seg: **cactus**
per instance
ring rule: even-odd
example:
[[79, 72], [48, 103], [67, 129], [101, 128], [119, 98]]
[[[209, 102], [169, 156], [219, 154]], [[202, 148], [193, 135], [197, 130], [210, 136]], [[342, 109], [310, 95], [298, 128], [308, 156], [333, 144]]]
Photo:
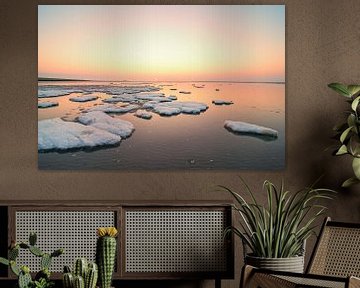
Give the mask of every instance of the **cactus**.
[[85, 284], [85, 288], [95, 288], [96, 286], [97, 281], [98, 277], [98, 267], [96, 263], [89, 263], [87, 273], [86, 271]]
[[32, 279], [30, 273], [28, 272], [21, 271], [19, 275], [18, 282], [18, 284], [19, 288], [28, 288], [32, 282]]
[[116, 228], [112, 227], [108, 227], [106, 228], [98, 228], [97, 233], [99, 237], [97, 240], [96, 255], [97, 264], [99, 269], [99, 282], [101, 288], [110, 288], [111, 286], [112, 276], [114, 269], [116, 254], [116, 240], [117, 232]]
[[74, 278], [73, 287], [76, 288], [85, 288], [84, 280], [82, 276], [75, 276]]
[[74, 286], [74, 275], [73, 277], [72, 273], [66, 272], [68, 273], [64, 273], [63, 276], [62, 281], [63, 279], [63, 287], [66, 288], [73, 288]]
[[8, 251], [8, 255], [10, 261], [11, 260], [15, 261], [19, 254], [19, 246], [16, 245], [16, 246]]
[[31, 246], [35, 246], [37, 241], [37, 237], [36, 233], [32, 232], [31, 232], [29, 236], [29, 243]]
[[84, 281], [86, 274], [86, 272], [88, 267], [88, 263], [86, 258], [78, 258], [75, 262], [74, 268], [74, 272], [75, 276], [81, 276], [83, 279]]
[[[30, 233], [29, 240], [29, 244], [23, 242], [17, 243], [15, 241], [11, 241], [8, 253], [8, 259], [0, 257], [0, 263], [9, 266], [12, 271], [18, 278], [18, 284], [19, 288], [39, 287], [50, 287], [54, 283], [50, 281], [50, 273], [49, 268], [51, 264], [52, 258], [59, 256], [63, 253], [63, 249], [59, 249], [50, 254], [45, 253], [35, 246], [37, 238], [36, 233]], [[35, 281], [32, 280], [29, 267], [25, 266], [19, 267], [16, 262], [20, 249], [28, 250], [29, 252], [38, 257], [41, 257], [41, 264], [40, 262], [41, 270], [35, 275]]]
[[[78, 286], [84, 285], [83, 288], [95, 288], [96, 286], [98, 275], [98, 269], [96, 263], [92, 263], [86, 264], [88, 263], [87, 259], [83, 258], [78, 258], [74, 264], [74, 273], [71, 273], [70, 267], [64, 266], [63, 280], [63, 284], [64, 288], [78, 288], [74, 285], [76, 280]], [[82, 280], [81, 282], [80, 277]]]
[[41, 269], [45, 269], [45, 268], [49, 269], [52, 261], [52, 258], [50, 254], [46, 253], [45, 252], [41, 258], [41, 264], [40, 262]]
[[35, 246], [31, 246], [28, 248], [30, 252], [34, 255], [38, 257], [42, 257], [44, 253], [37, 247]]

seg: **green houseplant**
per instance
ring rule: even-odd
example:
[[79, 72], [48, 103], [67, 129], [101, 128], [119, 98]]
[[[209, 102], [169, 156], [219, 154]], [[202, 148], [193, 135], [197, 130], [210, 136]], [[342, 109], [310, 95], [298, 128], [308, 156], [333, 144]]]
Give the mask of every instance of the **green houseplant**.
[[[18, 288], [49, 288], [55, 285], [50, 279], [50, 267], [53, 258], [62, 255], [64, 251], [63, 249], [57, 249], [51, 253], [47, 253], [43, 252], [40, 248], [36, 246], [37, 239], [37, 235], [34, 233], [30, 233], [29, 239], [29, 243], [22, 242], [16, 243], [12, 243], [9, 249], [8, 254], [8, 259], [0, 257], [0, 263], [5, 265], [10, 266], [11, 271], [18, 277]], [[25, 265], [19, 266], [16, 262], [20, 249], [28, 250], [32, 254], [40, 258], [40, 264], [41, 270], [36, 274], [33, 280], [31, 276], [29, 267]]]
[[350, 105], [350, 109], [346, 113], [347, 117], [345, 122], [338, 125], [333, 128], [338, 133], [337, 137], [339, 140], [340, 144], [334, 153], [336, 155], [350, 155], [352, 158], [352, 165], [354, 176], [346, 180], [341, 186], [346, 187], [356, 184], [360, 183], [360, 109], [359, 105], [360, 97], [360, 85], [346, 85], [339, 83], [332, 83], [328, 85], [328, 86], [339, 94], [345, 97], [347, 101]]
[[282, 182], [279, 189], [272, 183], [266, 179], [263, 185], [267, 195], [267, 201], [266, 205], [261, 205], [255, 197], [248, 185], [242, 180], [244, 185], [246, 194], [250, 197], [251, 201], [247, 201], [243, 196], [229, 188], [223, 186], [219, 186], [224, 190], [228, 192], [234, 197], [235, 201], [233, 207], [240, 217], [239, 227], [232, 226], [226, 229], [225, 235], [231, 232], [240, 237], [243, 242], [244, 247], [248, 247], [251, 253], [245, 255], [245, 263], [254, 266], [274, 270], [281, 270], [295, 272], [303, 272], [304, 262], [304, 246], [305, 242], [314, 232], [316, 226], [315, 222], [326, 210], [325, 206], [318, 204], [318, 200], [325, 199], [330, 199], [334, 191], [326, 189], [305, 188], [294, 193], [285, 190]]

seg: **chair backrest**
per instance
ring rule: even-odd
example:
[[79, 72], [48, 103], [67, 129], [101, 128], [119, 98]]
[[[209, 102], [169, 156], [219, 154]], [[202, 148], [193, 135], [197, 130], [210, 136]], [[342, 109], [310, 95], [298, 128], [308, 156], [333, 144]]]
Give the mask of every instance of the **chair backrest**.
[[307, 273], [322, 275], [337, 276], [353, 276], [360, 277], [360, 224], [351, 223], [333, 222], [330, 218], [326, 218], [322, 228], [312, 256], [311, 257], [307, 271]]

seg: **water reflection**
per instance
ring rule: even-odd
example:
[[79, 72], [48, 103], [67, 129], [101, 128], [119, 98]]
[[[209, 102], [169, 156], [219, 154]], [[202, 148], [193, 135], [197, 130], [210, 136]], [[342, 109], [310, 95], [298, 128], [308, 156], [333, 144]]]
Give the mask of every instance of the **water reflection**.
[[[205, 103], [209, 106], [208, 110], [199, 115], [188, 115], [182, 114], [170, 117], [163, 117], [149, 111], [153, 116], [151, 120], [146, 120], [136, 117], [133, 112], [122, 114], [111, 114], [111, 116], [129, 121], [135, 125], [135, 131], [131, 137], [121, 142], [120, 146], [100, 150], [82, 151], [62, 153], [53, 152], [43, 154], [39, 152], [39, 167], [43, 169], [254, 169], [271, 170], [284, 168], [285, 162], [285, 84], [243, 83], [216, 83], [212, 82], [176, 83], [147, 83], [145, 85], [153, 85], [159, 87], [166, 96], [174, 95], [181, 101], [196, 101]], [[103, 104], [103, 100], [111, 97], [108, 93], [92, 92], [100, 98], [94, 101], [79, 103], [69, 101], [69, 98], [81, 95], [77, 93], [59, 97], [39, 99], [39, 102], [49, 100], [58, 102], [59, 106], [38, 110], [38, 120], [59, 117], [69, 121], [73, 121], [88, 108]], [[278, 131], [278, 139], [253, 135], [235, 135], [223, 127], [225, 120], [242, 121], [272, 128]], [[144, 85], [146, 83], [92, 82], [53, 82], [49, 85], [59, 85], [70, 87], [75, 87], [87, 86], [98, 87], [130, 85]], [[233, 105], [215, 105], [211, 102], [217, 99], [233, 101]], [[39, 86], [49, 84], [49, 82], [39, 82]], [[178, 93], [186, 90], [189, 94]]]

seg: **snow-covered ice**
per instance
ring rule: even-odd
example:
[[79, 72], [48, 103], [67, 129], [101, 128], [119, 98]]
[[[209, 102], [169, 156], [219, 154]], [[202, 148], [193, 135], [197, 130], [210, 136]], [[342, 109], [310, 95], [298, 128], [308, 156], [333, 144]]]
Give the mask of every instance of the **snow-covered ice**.
[[111, 103], [125, 102], [130, 103], [137, 102], [137, 100], [134, 94], [124, 94], [120, 95], [112, 95], [112, 97], [102, 100], [104, 101], [102, 102]]
[[38, 102], [38, 108], [47, 108], [54, 107], [59, 105], [58, 102], [48, 101], [44, 102]]
[[224, 127], [230, 131], [235, 133], [246, 134], [253, 134], [257, 135], [266, 136], [277, 138], [278, 134], [279, 133], [275, 130], [271, 128], [261, 126], [249, 123], [239, 121], [235, 121], [227, 120], [224, 123]]
[[121, 140], [121, 136], [90, 126], [83, 125], [79, 123], [65, 121], [59, 118], [55, 118], [38, 121], [38, 151], [43, 152], [50, 150], [63, 150], [85, 148], [93, 148], [99, 146], [106, 146], [119, 144]]
[[69, 98], [70, 101], [75, 102], [84, 102], [93, 101], [98, 99], [98, 96], [94, 95], [84, 95], [80, 96], [74, 97]]
[[146, 111], [142, 110], [137, 110], [135, 114], [134, 115], [140, 118], [146, 119], [150, 119], [152, 118], [152, 114]]
[[179, 102], [175, 101], [173, 102], [168, 102], [155, 104], [153, 107], [153, 111], [158, 114], [164, 116], [168, 116], [177, 115], [181, 113], [190, 114], [199, 114], [207, 109], [208, 107], [206, 104], [198, 102]]
[[216, 99], [217, 100], [213, 100], [212, 103], [216, 105], [229, 105], [233, 104], [233, 101], [226, 100]]
[[105, 105], [101, 105], [95, 106], [87, 110], [89, 112], [97, 111], [101, 111], [107, 113], [126, 113], [135, 110], [139, 108], [139, 105], [133, 104], [131, 104], [123, 106], [119, 106], [115, 104], [103, 104]]
[[159, 104], [159, 102], [157, 101], [147, 101], [149, 102], [144, 103], [142, 107], [142, 108], [147, 109], [151, 109], [155, 107], [155, 105]]
[[72, 93], [81, 93], [84, 91], [77, 89], [72, 89], [56, 88], [56, 86], [53, 87], [41, 86], [38, 89], [38, 98], [46, 98], [63, 96], [68, 95]]
[[131, 122], [116, 118], [111, 117], [103, 112], [97, 111], [86, 113], [79, 116], [78, 119], [79, 122], [85, 125], [91, 126], [98, 129], [104, 130], [113, 134], [119, 135], [123, 138], [129, 137], [135, 129], [133, 124]]

